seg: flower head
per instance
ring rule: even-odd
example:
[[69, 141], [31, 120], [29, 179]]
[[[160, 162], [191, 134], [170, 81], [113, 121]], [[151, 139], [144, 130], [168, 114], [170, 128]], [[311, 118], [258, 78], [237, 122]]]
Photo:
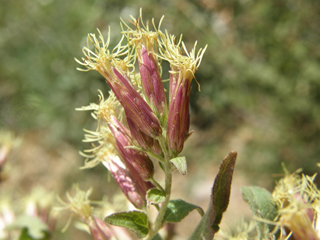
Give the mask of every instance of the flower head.
[[98, 121], [98, 126], [96, 131], [90, 131], [86, 130], [85, 142], [92, 142], [92, 148], [84, 151], [83, 155], [87, 158], [84, 168], [93, 167], [101, 162], [104, 164], [111, 173], [130, 202], [137, 208], [142, 208], [145, 204], [145, 195], [147, 190], [152, 186], [148, 183], [144, 182], [153, 176], [154, 169], [152, 161], [149, 158], [147, 154], [127, 147], [134, 146], [134, 143], [129, 130], [120, 122], [116, 116], [118, 111], [122, 110], [116, 109], [119, 105], [114, 95], [111, 93], [106, 101], [101, 91], [99, 91], [99, 96], [100, 100], [99, 104], [90, 104], [90, 106], [84, 107], [78, 110], [94, 110], [92, 116]]
[[285, 170], [286, 173], [285, 177], [278, 182], [273, 193], [273, 197], [278, 206], [279, 219], [276, 223], [283, 227], [287, 227], [292, 233], [295, 239], [311, 239], [318, 240], [320, 239], [320, 235], [318, 219], [320, 211], [320, 193], [315, 184], [314, 183], [315, 175], [311, 177], [303, 174], [299, 176], [299, 170], [292, 174], [290, 174]]
[[[105, 44], [104, 39], [100, 32], [99, 40], [94, 34], [89, 34], [88, 39], [88, 43], [91, 42], [95, 48], [95, 52], [91, 51], [88, 46], [82, 49], [85, 56], [82, 60], [83, 62], [76, 60], [79, 63], [88, 68], [84, 71], [91, 70], [96, 70], [104, 77], [115, 95], [123, 107], [127, 118], [129, 118], [146, 134], [152, 137], [158, 137], [161, 133], [161, 129], [159, 121], [147, 103], [134, 87], [129, 77], [133, 68], [134, 59], [135, 59], [129, 44], [122, 46], [123, 36], [120, 42], [111, 53], [108, 49], [110, 40], [110, 36]], [[126, 55], [126, 57], [122, 59], [122, 55]]]
[[180, 153], [182, 151], [185, 140], [189, 137], [191, 133], [189, 133], [190, 119], [189, 106], [191, 86], [191, 82], [194, 77], [194, 74], [201, 62], [202, 57], [206, 48], [199, 50], [196, 55], [196, 47], [197, 43], [195, 43], [194, 47], [190, 53], [186, 50], [185, 44], [182, 41], [182, 35], [176, 45], [175, 40], [175, 36], [170, 35], [166, 32], [165, 34], [160, 34], [160, 57], [169, 62], [171, 67], [170, 75], [169, 104], [169, 110], [167, 126], [167, 140], [169, 149], [176, 154]]
[[135, 46], [137, 58], [138, 60], [142, 86], [144, 96], [146, 100], [159, 119], [161, 123], [165, 123], [167, 116], [167, 106], [165, 92], [162, 82], [160, 73], [161, 67], [158, 57], [158, 38], [161, 33], [160, 28], [163, 17], [160, 21], [158, 28], [154, 25], [154, 19], [152, 19], [153, 26], [155, 30], [151, 31], [149, 30], [148, 21], [145, 25], [142, 19], [142, 13], [140, 10], [140, 15], [138, 19], [132, 18], [135, 28], [133, 29], [130, 27], [122, 20], [122, 24], [128, 28], [123, 31], [126, 35], [130, 42]]
[[131, 141], [128, 129], [123, 125], [115, 118], [113, 118], [113, 122], [109, 123], [109, 127], [113, 134], [116, 140], [116, 148], [119, 154], [127, 166], [131, 166], [138, 172], [142, 179], [147, 180], [153, 177], [154, 170], [153, 162], [149, 159], [148, 155], [142, 152], [138, 152], [137, 150], [128, 148], [128, 147], [132, 146], [132, 141]]
[[104, 160], [104, 156], [111, 154], [116, 154], [115, 146], [116, 142], [114, 137], [107, 124], [110, 120], [112, 116], [116, 115], [119, 104], [114, 95], [110, 90], [109, 97], [105, 100], [102, 92], [99, 89], [99, 104], [92, 103], [88, 106], [76, 109], [80, 111], [85, 111], [89, 110], [93, 111], [91, 114], [94, 119], [97, 120], [97, 128], [95, 131], [83, 130], [86, 132], [84, 142], [88, 142], [92, 144], [91, 149], [86, 150], [80, 154], [85, 157], [86, 157], [85, 166], [81, 168], [90, 168], [94, 167]]
[[[66, 194], [67, 200], [66, 202], [58, 198], [59, 202], [64, 206], [59, 209], [62, 210], [70, 210], [72, 213], [80, 218], [84, 224], [86, 224], [89, 229], [89, 231], [92, 236], [94, 240], [110, 240], [114, 234], [111, 228], [95, 216], [94, 217], [93, 211], [89, 197], [92, 192], [92, 188], [85, 192], [81, 190], [78, 185], [74, 185], [74, 189], [75, 193], [73, 197], [68, 193]], [[65, 228], [70, 224], [71, 217], [69, 220]]]
[[146, 200], [145, 198], [147, 190], [148, 190], [154, 186], [146, 182], [140, 177], [138, 172], [132, 167], [125, 166], [120, 160], [117, 156], [109, 155], [109, 161], [103, 162], [104, 166], [109, 170], [119, 185], [122, 191], [127, 198], [135, 207], [140, 209], [146, 206]]

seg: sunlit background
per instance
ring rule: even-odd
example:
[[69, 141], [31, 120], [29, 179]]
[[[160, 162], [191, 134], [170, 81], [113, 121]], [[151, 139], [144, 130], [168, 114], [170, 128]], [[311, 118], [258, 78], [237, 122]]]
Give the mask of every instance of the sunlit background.
[[[75, 1], [55, 0], [1, 0], [0, 8], [0, 143], [9, 149], [5, 164], [1, 165], [0, 156], [0, 201], [14, 203], [12, 207], [16, 212], [22, 212], [23, 199], [30, 194], [35, 187], [42, 186], [48, 191], [63, 197], [66, 191], [70, 190], [73, 183], [78, 183], [82, 190], [93, 186], [92, 200], [101, 200], [105, 194], [111, 199], [120, 190], [102, 165], [90, 170], [78, 170], [85, 160], [77, 153], [89, 146], [82, 142], [84, 129], [96, 129], [89, 112], [76, 112], [75, 108], [87, 105], [91, 102], [98, 102], [97, 89], [101, 89], [106, 95], [108, 89], [104, 79], [96, 72], [83, 73], [76, 70], [79, 66], [73, 59], [82, 57], [82, 51], [88, 33], [96, 33], [97, 27], [105, 34], [111, 25], [111, 46], [115, 45], [120, 39], [120, 18], [130, 19], [130, 15], [137, 17], [141, 6], [144, 20], [154, 18], [156, 22], [165, 14], [161, 29], [176, 35], [183, 33], [183, 39], [190, 50], [196, 40], [199, 48], [209, 45], [196, 76], [202, 88], [200, 93], [194, 80], [192, 88], [191, 109], [192, 127], [195, 131], [188, 141], [183, 152], [188, 162], [188, 175], [183, 177], [176, 173], [174, 177], [174, 197], [187, 199], [206, 208], [214, 178], [222, 158], [232, 150], [239, 152], [233, 183], [231, 204], [226, 215], [227, 225], [233, 226], [243, 213], [248, 218], [249, 211], [241, 198], [240, 187], [244, 185], [258, 185], [271, 190], [282, 171], [281, 162], [291, 171], [303, 167], [305, 173], [312, 174], [318, 171], [316, 164], [319, 160], [320, 152], [320, 1], [310, 0], [180, 0], [176, 1], [82, 0]], [[89, 235], [74, 228], [72, 223], [64, 235], [60, 231], [67, 221], [68, 216], [59, 220], [52, 239], [90, 239]], [[182, 224], [181, 239], [185, 239], [195, 226], [194, 222], [201, 219], [193, 212]], [[169, 74], [164, 71], [163, 78], [167, 78]]]

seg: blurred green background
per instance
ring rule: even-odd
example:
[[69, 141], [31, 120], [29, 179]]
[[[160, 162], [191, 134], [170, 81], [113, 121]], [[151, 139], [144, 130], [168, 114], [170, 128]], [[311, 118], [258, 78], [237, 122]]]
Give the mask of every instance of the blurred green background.
[[[320, 150], [320, 1], [316, 0], [180, 0], [176, 1], [82, 0], [75, 1], [55, 0], [1, 0], [0, 5], [0, 128], [14, 133], [24, 141], [8, 158], [13, 162], [23, 159], [23, 163], [33, 169], [43, 166], [50, 173], [36, 172], [12, 183], [28, 183], [28, 187], [19, 186], [20, 192], [28, 192], [32, 185], [42, 183], [61, 195], [75, 181], [82, 183], [85, 188], [91, 185], [103, 187], [103, 192], [95, 190], [93, 195], [97, 197], [118, 188], [106, 182], [108, 177], [103, 167], [79, 172], [78, 168], [84, 161], [76, 152], [87, 147], [81, 141], [83, 137], [83, 128], [94, 129], [94, 122], [88, 112], [75, 112], [75, 108], [97, 101], [97, 89], [107, 90], [106, 84], [97, 72], [84, 73], [75, 70], [79, 66], [73, 59], [82, 57], [81, 49], [85, 45], [87, 34], [95, 32], [98, 27], [105, 35], [110, 24], [112, 45], [117, 43], [120, 35], [119, 18], [128, 19], [130, 15], [137, 17], [141, 6], [144, 20], [155, 18], [156, 22], [165, 14], [162, 28], [176, 35], [183, 33], [183, 39], [189, 48], [197, 41], [199, 48], [209, 44], [196, 77], [201, 86], [201, 92], [197, 92], [197, 84], [193, 83], [191, 103], [192, 127], [195, 131], [185, 149], [190, 171], [189, 178], [199, 179], [210, 164], [216, 167], [229, 151], [236, 150], [239, 154], [236, 170], [248, 183], [271, 188], [275, 180], [271, 175], [281, 173], [282, 161], [291, 172], [300, 167], [309, 175], [317, 172], [316, 164], [319, 160]], [[18, 171], [14, 164], [10, 172]], [[207, 173], [213, 179], [213, 173]]]

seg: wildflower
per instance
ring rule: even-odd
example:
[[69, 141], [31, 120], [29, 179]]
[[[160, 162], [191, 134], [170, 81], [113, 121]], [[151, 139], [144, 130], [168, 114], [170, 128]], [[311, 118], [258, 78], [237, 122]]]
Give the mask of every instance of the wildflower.
[[[99, 31], [99, 33], [102, 44], [94, 34], [89, 34], [88, 39], [88, 43], [90, 42], [95, 46], [95, 52], [91, 51], [88, 44], [88, 47], [83, 48], [83, 52], [86, 57], [81, 60], [84, 62], [76, 61], [88, 68], [84, 71], [93, 70], [97, 70], [106, 80], [115, 95], [123, 107], [127, 118], [131, 120], [142, 132], [151, 137], [158, 137], [162, 132], [159, 121], [149, 106], [138, 92], [134, 88], [128, 76], [130, 76], [130, 68], [132, 68], [134, 59], [129, 45], [121, 46], [123, 38], [111, 53], [108, 49], [110, 38], [110, 29], [109, 32], [109, 36], [107, 42], [105, 42], [103, 37]], [[127, 56], [123, 59], [119, 58], [127, 53]]]
[[191, 83], [195, 72], [198, 68], [201, 62], [202, 57], [206, 48], [199, 50], [196, 55], [196, 47], [197, 41], [194, 46], [194, 47], [190, 53], [187, 51], [185, 46], [181, 39], [182, 35], [176, 45], [175, 40], [175, 36], [170, 35], [166, 32], [165, 34], [161, 33], [160, 36], [160, 57], [169, 62], [171, 67], [170, 76], [169, 103], [169, 110], [167, 126], [167, 140], [169, 149], [176, 154], [180, 153], [182, 151], [185, 140], [193, 133], [189, 133], [190, 119], [189, 105], [190, 97]]
[[[86, 166], [90, 167], [94, 166], [100, 162], [104, 164], [111, 173], [130, 202], [137, 208], [142, 208], [146, 204], [145, 199], [146, 191], [154, 185], [144, 182], [153, 176], [154, 168], [153, 163], [146, 154], [127, 147], [132, 146], [133, 144], [129, 130], [115, 117], [117, 104], [114, 95], [110, 93], [109, 98], [105, 101], [101, 91], [99, 91], [100, 104], [91, 104], [90, 106], [81, 108], [81, 110], [95, 110], [92, 115], [98, 122], [98, 127], [96, 132], [87, 131], [85, 142], [93, 142], [93, 149], [84, 151], [92, 155], [82, 154], [89, 158], [86, 161]], [[94, 144], [98, 142], [98, 147]]]
[[129, 163], [138, 172], [142, 179], [146, 180], [150, 179], [153, 175], [154, 171], [154, 167], [152, 162], [146, 154], [142, 152], [139, 152], [136, 150], [125, 147], [132, 146], [128, 133], [129, 132], [115, 117], [111, 116], [112, 122], [113, 123], [109, 123], [109, 127], [114, 136], [116, 140], [116, 148], [119, 154], [128, 167]]
[[92, 103], [88, 106], [76, 109], [81, 111], [94, 110], [91, 114], [93, 118], [97, 121], [97, 127], [96, 131], [83, 130], [86, 132], [84, 142], [88, 142], [92, 144], [92, 148], [80, 153], [82, 156], [86, 157], [85, 164], [84, 168], [90, 168], [94, 167], [104, 160], [104, 156], [111, 154], [117, 154], [115, 147], [116, 142], [114, 137], [107, 124], [110, 120], [110, 116], [116, 115], [116, 108], [118, 107], [118, 103], [114, 95], [109, 91], [109, 97], [105, 100], [102, 92], [99, 89], [99, 104]]
[[144, 96], [154, 112], [159, 119], [162, 124], [165, 123], [167, 116], [167, 104], [166, 100], [165, 91], [161, 80], [160, 73], [161, 66], [158, 60], [158, 45], [157, 43], [160, 32], [160, 28], [163, 17], [160, 21], [158, 29], [155, 26], [154, 21], [153, 24], [155, 31], [150, 31], [148, 24], [144, 25], [142, 18], [142, 14], [140, 11], [140, 18], [136, 19], [132, 17], [132, 19], [135, 25], [136, 29], [130, 28], [123, 20], [122, 22], [128, 29], [123, 31], [126, 33], [128, 38], [132, 41], [135, 46], [137, 58], [139, 63], [139, 71], [140, 71], [142, 87]]
[[224, 240], [245, 240], [250, 239], [250, 234], [254, 231], [255, 227], [255, 225], [254, 221], [246, 222], [244, 221], [246, 220], [242, 219], [241, 220], [239, 223], [236, 227], [235, 232], [233, 232], [228, 228], [224, 229], [220, 229], [219, 234], [222, 238], [217, 238], [217, 240], [219, 239]]
[[[320, 239], [318, 226], [320, 192], [319, 191], [314, 183], [315, 175], [311, 177], [304, 175], [298, 176], [299, 170], [292, 174], [290, 174], [285, 170], [286, 173], [285, 177], [278, 182], [273, 193], [273, 197], [278, 206], [279, 218], [277, 222], [280, 226], [285, 227], [289, 229], [296, 240], [305, 239], [316, 240]], [[286, 232], [283, 227], [282, 232]]]
[[54, 197], [54, 193], [46, 191], [43, 187], [38, 186], [33, 189], [30, 195], [26, 199], [26, 204], [25, 211], [26, 215], [34, 217], [37, 217], [41, 219], [43, 223], [47, 224], [49, 232], [53, 232], [57, 220], [55, 214], [53, 210]]
[[[93, 215], [89, 197], [91, 195], [92, 189], [90, 189], [86, 192], [80, 190], [78, 186], [76, 185], [74, 186], [75, 194], [73, 197], [68, 193], [66, 195], [69, 202], [66, 202], [58, 198], [59, 202], [64, 206], [58, 209], [61, 210], [69, 210], [78, 217], [89, 227], [89, 231], [92, 236], [94, 240], [110, 240], [114, 234], [110, 228], [103, 222]], [[69, 220], [65, 228], [70, 224], [71, 217]]]
[[132, 167], [128, 167], [123, 164], [117, 156], [109, 155], [109, 161], [104, 161], [103, 163], [106, 168], [110, 171], [115, 179], [119, 185], [122, 191], [130, 202], [137, 208], [141, 209], [146, 206], [146, 200], [145, 198], [147, 190], [153, 187], [151, 183], [143, 181], [138, 172]]

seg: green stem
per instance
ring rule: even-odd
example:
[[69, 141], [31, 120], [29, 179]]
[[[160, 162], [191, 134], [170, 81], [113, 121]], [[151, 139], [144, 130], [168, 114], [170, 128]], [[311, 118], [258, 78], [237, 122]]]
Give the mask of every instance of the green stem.
[[150, 230], [148, 237], [145, 239], [150, 240], [158, 233], [158, 231], [162, 228], [163, 224], [163, 220], [168, 204], [170, 200], [171, 192], [172, 179], [171, 166], [170, 159], [171, 159], [170, 155], [166, 146], [164, 137], [159, 137], [159, 142], [165, 157], [164, 165], [165, 179], [165, 187], [164, 192], [165, 190], [166, 196], [164, 202], [162, 202], [159, 211], [152, 228]]
[[151, 182], [159, 189], [163, 192], [165, 192], [165, 191], [161, 185], [160, 185], [153, 177], [149, 179], [150, 181]]
[[160, 157], [151, 151], [145, 151], [149, 156], [150, 157], [151, 157], [161, 162], [164, 162], [164, 159]]
[[141, 147], [133, 146], [125, 146], [125, 149], [133, 149], [138, 151], [143, 152], [149, 155], [149, 157], [155, 158], [156, 159], [161, 162], [162, 162], [165, 160], [159, 156], [151, 151], [152, 150], [146, 150]]

